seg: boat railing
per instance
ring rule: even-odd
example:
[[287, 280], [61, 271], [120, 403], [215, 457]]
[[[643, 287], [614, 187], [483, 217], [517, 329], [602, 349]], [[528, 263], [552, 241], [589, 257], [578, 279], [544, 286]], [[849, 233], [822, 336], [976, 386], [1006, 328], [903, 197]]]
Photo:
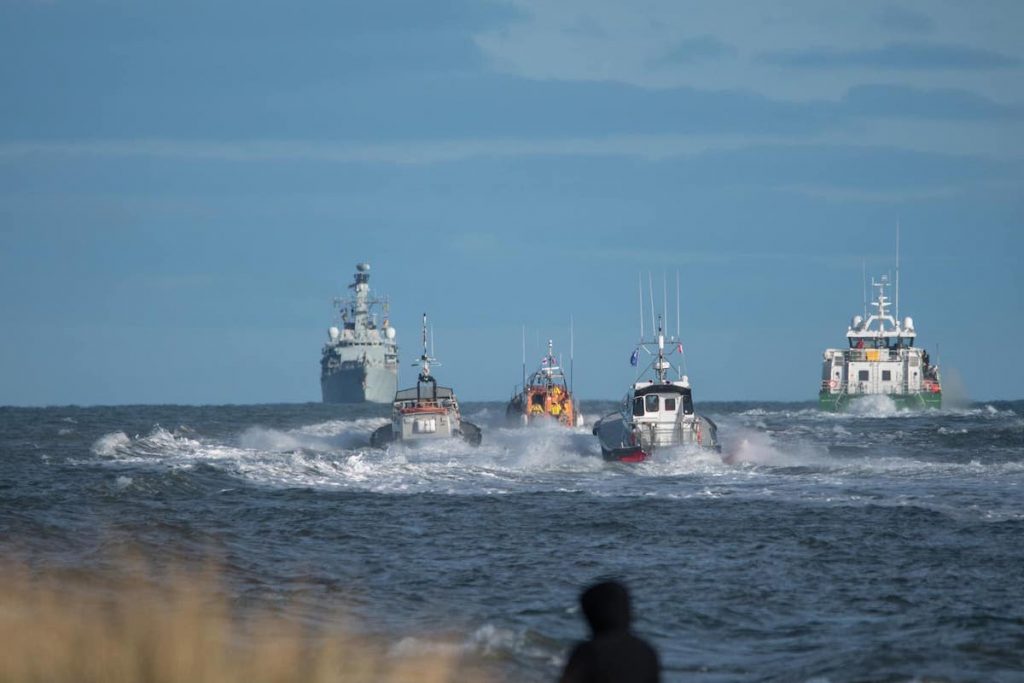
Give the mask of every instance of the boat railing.
[[901, 349], [879, 348], [868, 348], [860, 349], [854, 348], [843, 350], [844, 358], [847, 362], [896, 361], [901, 360]]
[[[836, 380], [822, 380], [820, 387], [822, 392], [827, 393], [838, 398], [844, 394], [860, 396], [868, 394], [869, 382], [851, 382]], [[885, 387], [887, 391], [879, 392], [883, 395], [901, 395], [912, 394], [918, 391], [925, 393], [940, 393], [941, 385], [937, 382], [927, 379], [923, 380], [920, 390], [911, 389], [907, 380], [905, 378], [902, 383]]]
[[841, 389], [845, 391], [846, 383], [838, 380], [822, 380], [820, 390], [822, 391], [834, 392], [839, 393]]
[[453, 400], [446, 398], [437, 399], [427, 398], [419, 399], [406, 399], [395, 402], [395, 406], [399, 411], [404, 412], [422, 408], [429, 409], [435, 408], [442, 409], [448, 409], [454, 405]]

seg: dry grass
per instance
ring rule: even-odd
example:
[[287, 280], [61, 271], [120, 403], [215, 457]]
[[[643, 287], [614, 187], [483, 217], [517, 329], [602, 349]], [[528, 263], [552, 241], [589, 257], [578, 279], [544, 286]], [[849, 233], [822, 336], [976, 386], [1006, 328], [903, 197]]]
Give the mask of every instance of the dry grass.
[[399, 657], [390, 654], [384, 644], [346, 632], [343, 625], [313, 629], [267, 608], [233, 611], [214, 572], [178, 573], [156, 579], [129, 572], [114, 578], [63, 572], [30, 572], [21, 566], [0, 569], [0, 683], [236, 683], [336, 682], [341, 683], [445, 683], [451, 681], [484, 681], [482, 671], [453, 651]]

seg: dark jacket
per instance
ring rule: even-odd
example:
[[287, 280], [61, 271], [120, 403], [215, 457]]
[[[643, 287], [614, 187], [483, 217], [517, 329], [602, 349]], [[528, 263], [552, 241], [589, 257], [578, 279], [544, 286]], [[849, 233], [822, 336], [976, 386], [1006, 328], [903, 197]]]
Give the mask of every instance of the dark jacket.
[[579, 644], [572, 650], [561, 678], [561, 683], [658, 683], [660, 679], [660, 665], [656, 651], [646, 642], [629, 631], [630, 615], [629, 597], [625, 587], [616, 582], [604, 582], [587, 589], [581, 597], [581, 606], [592, 631], [591, 639]]

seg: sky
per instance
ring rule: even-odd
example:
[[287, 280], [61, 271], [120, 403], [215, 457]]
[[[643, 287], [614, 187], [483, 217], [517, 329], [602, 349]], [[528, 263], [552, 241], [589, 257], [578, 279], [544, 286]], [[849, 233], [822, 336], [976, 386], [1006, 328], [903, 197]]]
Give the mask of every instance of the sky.
[[526, 326], [528, 365], [537, 364], [550, 337], [567, 363], [573, 319], [575, 390], [583, 398], [618, 399], [635, 377], [628, 360], [639, 333], [638, 277], [659, 283], [681, 278], [680, 329], [696, 400], [814, 400], [824, 348], [843, 345], [849, 317], [862, 311], [862, 274], [895, 273], [896, 224], [900, 225], [901, 308], [947, 376], [974, 399], [1022, 398], [1022, 374], [1015, 361], [1024, 331], [1024, 191], [1024, 4], [1018, 1], [690, 2], [679, 0], [404, 0], [368, 2], [0, 0], [0, 405], [301, 402], [319, 400], [319, 359], [336, 296], [345, 294], [357, 261], [371, 262], [374, 290], [390, 296], [401, 356], [401, 384], [414, 381], [421, 312], [432, 316], [439, 377], [465, 400], [506, 400], [521, 375], [521, 329]]

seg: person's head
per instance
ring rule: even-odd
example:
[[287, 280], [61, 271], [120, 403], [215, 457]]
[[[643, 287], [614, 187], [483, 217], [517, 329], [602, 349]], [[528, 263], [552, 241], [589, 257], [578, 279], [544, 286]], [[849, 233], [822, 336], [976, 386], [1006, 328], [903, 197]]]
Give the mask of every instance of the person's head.
[[631, 617], [629, 596], [626, 587], [617, 581], [611, 580], [595, 584], [587, 588], [580, 596], [580, 603], [584, 614], [594, 634], [609, 631], [628, 629]]

